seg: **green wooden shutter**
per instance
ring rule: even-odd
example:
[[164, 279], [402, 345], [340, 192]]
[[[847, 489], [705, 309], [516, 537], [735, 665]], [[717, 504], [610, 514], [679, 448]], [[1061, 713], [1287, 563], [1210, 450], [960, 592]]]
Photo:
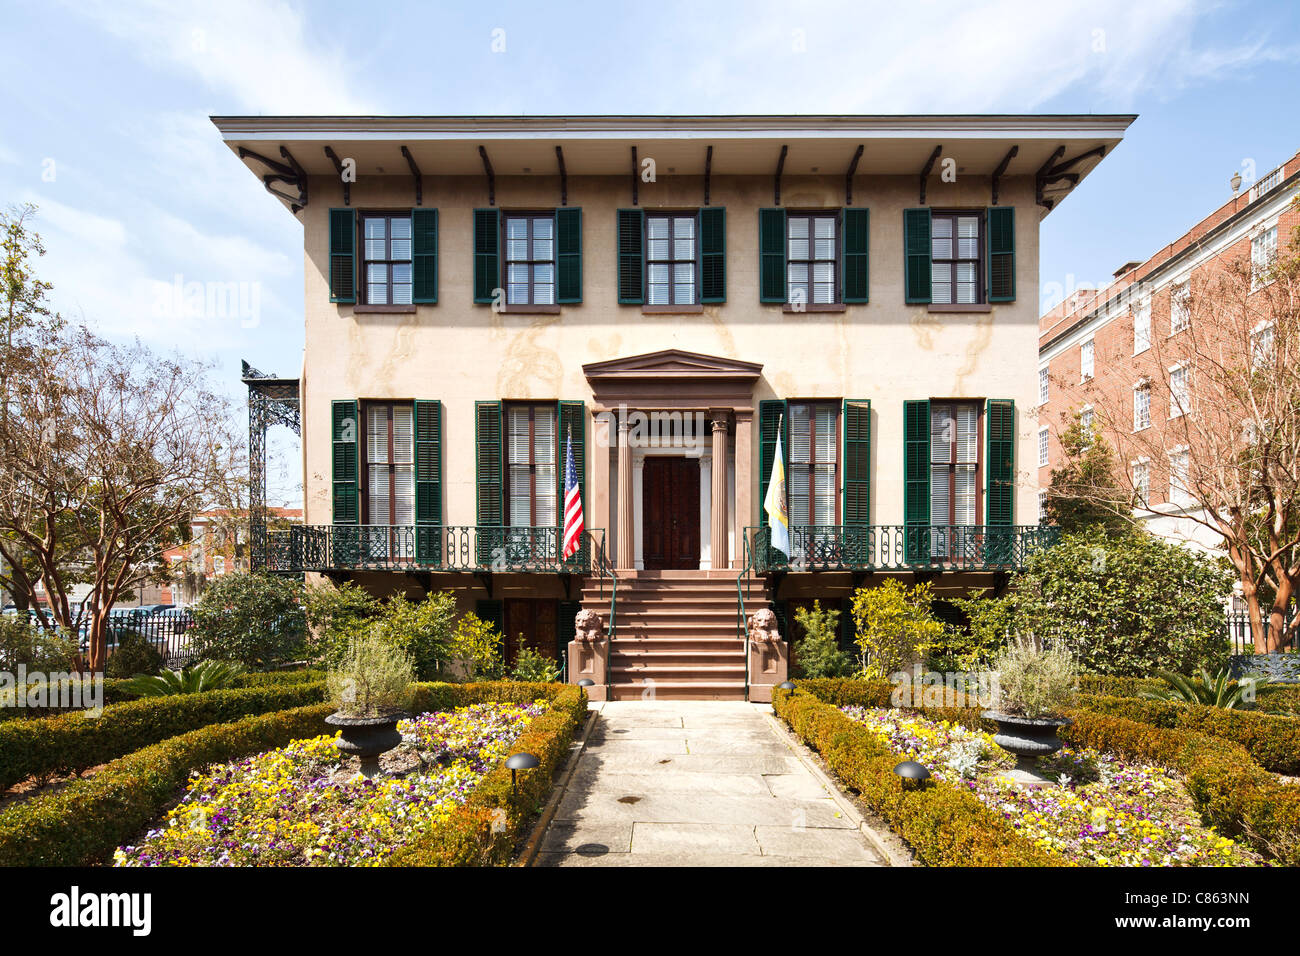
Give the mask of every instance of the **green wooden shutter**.
[[474, 210], [474, 259], [473, 263], [474, 299], [476, 303], [492, 303], [495, 289], [500, 288], [500, 212], [494, 208], [480, 208]]
[[842, 276], [842, 301], [847, 304], [866, 304], [869, 300], [869, 210], [864, 208], [850, 208], [843, 210]]
[[929, 208], [910, 208], [904, 210], [905, 282], [905, 303], [930, 303], [932, 295], [931, 276], [931, 212]]
[[765, 527], [767, 523], [767, 516], [763, 507], [771, 477], [779, 427], [781, 431], [782, 449], [788, 455], [788, 433], [789, 427], [786, 400], [761, 400], [759, 410], [759, 437], [760, 457], [759, 490], [758, 500], [761, 525]]
[[1014, 207], [996, 206], [987, 209], [987, 244], [988, 256], [987, 285], [989, 302], [1009, 302], [1015, 300], [1015, 248]]
[[787, 302], [786, 247], [786, 211], [782, 208], [761, 208], [759, 212], [760, 301], [766, 303], [783, 303]]
[[360, 519], [358, 489], [358, 435], [359, 427], [358, 404], [357, 400], [337, 400], [332, 402], [332, 491], [333, 507], [332, 522], [337, 525], [357, 525]]
[[329, 244], [330, 248], [329, 269], [330, 301], [338, 303], [356, 303], [356, 274], [355, 251], [357, 233], [355, 211], [350, 208], [331, 208], [329, 212]]
[[435, 400], [415, 401], [416, 499], [415, 503], [416, 535], [416, 556], [419, 563], [435, 565], [441, 561], [441, 529], [443, 522], [442, 495], [442, 402]]
[[1010, 526], [1014, 523], [1015, 451], [1015, 414], [1013, 401], [989, 399], [986, 408], [986, 493], [985, 524], [989, 526]]
[[500, 401], [481, 401], [475, 403], [476, 473], [476, 523], [480, 526], [501, 526], [503, 518], [502, 479], [502, 411]]
[[617, 266], [618, 304], [644, 304], [643, 216], [643, 211], [639, 209], [618, 209], [617, 214]]
[[[848, 528], [866, 529], [870, 524], [871, 454], [871, 404], [869, 400], [847, 400], [843, 401], [842, 420], [843, 443], [842, 460], [843, 477], [842, 494], [842, 524]], [[867, 535], [864, 531], [845, 535], [846, 546], [854, 560], [864, 563], [869, 557]]]
[[904, 439], [905, 443], [904, 510], [905, 560], [911, 563], [929, 563], [930, 488], [931, 479], [930, 470], [930, 400], [904, 401]]
[[725, 207], [703, 207], [698, 214], [698, 228], [700, 255], [701, 302], [707, 304], [722, 303], [726, 302], [726, 270]]
[[411, 212], [412, 221], [413, 289], [413, 302], [423, 304], [433, 304], [437, 302], [438, 290], [438, 209], [414, 208]]
[[574, 304], [582, 302], [582, 210], [577, 207], [563, 207], [556, 210], [555, 215], [557, 295], [556, 301], [561, 304]]

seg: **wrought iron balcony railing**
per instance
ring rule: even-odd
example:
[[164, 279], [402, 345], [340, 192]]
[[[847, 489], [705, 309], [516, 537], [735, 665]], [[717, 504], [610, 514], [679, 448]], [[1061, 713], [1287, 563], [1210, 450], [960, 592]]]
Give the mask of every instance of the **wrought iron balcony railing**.
[[595, 551], [598, 565], [604, 550], [603, 530], [595, 529], [584, 534], [579, 550], [567, 559], [561, 557], [562, 528], [550, 527], [381, 525], [299, 525], [268, 535], [267, 571], [285, 573], [363, 570], [591, 573]]
[[1021, 567], [1031, 552], [1053, 545], [1059, 538], [1059, 529], [1045, 526], [917, 525], [799, 525], [790, 527], [791, 555], [771, 547], [769, 527], [746, 528], [746, 566], [759, 574], [776, 571], [877, 570], [930, 568], [948, 570], [1003, 570]]

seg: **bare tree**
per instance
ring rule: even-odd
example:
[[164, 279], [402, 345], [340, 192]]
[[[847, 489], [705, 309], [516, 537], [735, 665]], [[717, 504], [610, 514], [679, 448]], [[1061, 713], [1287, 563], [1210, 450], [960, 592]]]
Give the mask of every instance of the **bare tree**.
[[[70, 330], [48, 343], [41, 365], [10, 381], [5, 414], [0, 419], [0, 535], [19, 544], [33, 558], [49, 599], [49, 612], [58, 626], [75, 631], [85, 618], [89, 626], [89, 669], [101, 670], [106, 658], [106, 622], [111, 605], [134, 587], [163, 576], [162, 553], [182, 539], [191, 514], [205, 507], [229, 477], [229, 459], [237, 445], [229, 425], [227, 402], [209, 387], [205, 365], [157, 355], [138, 343], [127, 348], [106, 343], [83, 327]], [[70, 590], [75, 574], [83, 574], [91, 589], [83, 607], [74, 607]]]
[[[1130, 521], [1165, 512], [1215, 535], [1238, 574], [1257, 652], [1276, 651], [1297, 622], [1290, 609], [1300, 587], [1300, 243], [1262, 275], [1245, 260], [1214, 263], [1193, 276], [1185, 292], [1171, 301], [1175, 321], [1169, 336], [1152, 332], [1150, 349], [1137, 356], [1109, 355], [1105, 361], [1128, 368], [1132, 375], [1109, 374], [1105, 381], [1082, 388], [1119, 458], [1115, 479], [1134, 502], [1156, 501], [1145, 514], [1122, 509]], [[1152, 488], [1170, 488], [1172, 503], [1161, 504]], [[1103, 504], [1114, 495], [1095, 496]]]

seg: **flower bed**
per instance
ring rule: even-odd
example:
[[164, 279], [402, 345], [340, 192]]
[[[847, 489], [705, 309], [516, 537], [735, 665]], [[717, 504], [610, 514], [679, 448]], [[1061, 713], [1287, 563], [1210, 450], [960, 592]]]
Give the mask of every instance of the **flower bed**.
[[1020, 787], [1000, 775], [1014, 765], [1014, 759], [994, 744], [991, 734], [949, 721], [928, 719], [912, 712], [847, 705], [840, 709], [894, 750], [926, 765], [938, 780], [970, 791], [1036, 846], [1080, 865], [1158, 866], [1251, 865], [1259, 861], [1249, 850], [1201, 825], [1185, 785], [1166, 768], [1140, 764], [1085, 747], [1067, 748], [1038, 764], [1043, 772], [1059, 780], [1061, 785], [1030, 789]]
[[405, 741], [393, 760], [413, 755], [419, 763], [411, 773], [372, 780], [343, 773], [332, 735], [294, 741], [286, 747], [211, 768], [192, 779], [181, 802], [169, 812], [166, 826], [150, 831], [142, 843], [117, 850], [115, 863], [127, 866], [192, 865], [376, 865], [451, 816], [531, 722], [548, 708], [544, 700], [527, 704], [479, 703], [448, 712], [426, 713], [398, 724]]

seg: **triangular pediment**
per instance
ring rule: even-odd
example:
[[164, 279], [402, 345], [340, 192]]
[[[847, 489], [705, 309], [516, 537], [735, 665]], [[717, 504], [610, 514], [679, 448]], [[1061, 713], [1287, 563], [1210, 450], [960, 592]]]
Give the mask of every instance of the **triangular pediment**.
[[584, 372], [589, 381], [608, 379], [677, 379], [715, 380], [758, 379], [763, 365], [729, 358], [685, 351], [677, 349], [668, 349], [655, 352], [603, 361], [584, 365]]

